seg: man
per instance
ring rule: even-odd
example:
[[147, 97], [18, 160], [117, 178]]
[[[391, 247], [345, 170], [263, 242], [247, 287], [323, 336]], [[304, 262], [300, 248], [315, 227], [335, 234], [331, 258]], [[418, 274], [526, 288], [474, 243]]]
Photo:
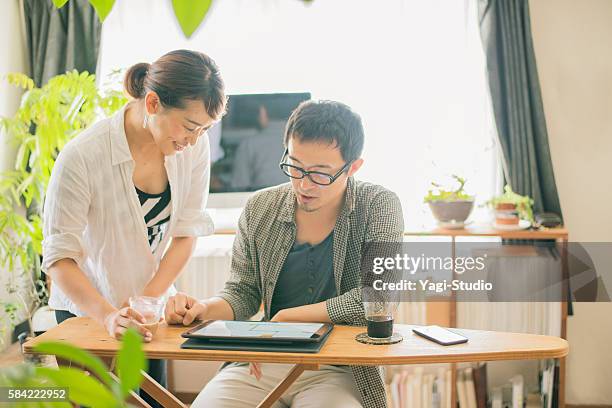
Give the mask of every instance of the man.
[[[234, 243], [230, 277], [219, 296], [201, 301], [180, 293], [168, 301], [165, 314], [168, 323], [190, 324], [195, 320], [216, 319], [245, 320], [257, 313], [263, 303], [266, 320], [301, 322], [332, 322], [336, 324], [365, 325], [360, 285], [361, 250], [363, 242], [401, 242], [403, 232], [403, 220], [400, 202], [395, 194], [383, 187], [355, 180], [353, 176], [363, 164], [362, 154], [364, 133], [360, 117], [344, 104], [330, 101], [308, 101], [301, 104], [289, 118], [284, 138], [286, 150], [280, 166], [292, 182], [257, 192], [249, 200], [240, 218], [238, 231]], [[320, 366], [321, 370], [304, 372], [282, 397], [278, 406], [305, 407], [387, 407], [381, 368], [358, 366]], [[192, 406], [237, 407], [255, 407], [289, 372], [291, 365], [273, 364], [251, 365], [231, 362], [202, 391]]]
[[255, 117], [253, 121], [256, 129], [255, 133], [243, 138], [236, 150], [233, 166], [231, 182], [232, 191], [252, 191], [286, 182], [286, 177], [278, 168], [278, 158], [283, 151], [282, 143], [286, 120], [270, 120], [266, 107], [261, 105], [245, 109], [245, 115], [249, 114]]

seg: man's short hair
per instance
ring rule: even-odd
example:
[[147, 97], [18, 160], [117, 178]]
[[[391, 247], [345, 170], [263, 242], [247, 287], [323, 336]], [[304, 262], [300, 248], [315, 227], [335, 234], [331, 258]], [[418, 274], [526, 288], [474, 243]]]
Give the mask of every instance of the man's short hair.
[[339, 148], [343, 159], [348, 163], [360, 158], [364, 143], [364, 132], [361, 117], [348, 106], [340, 102], [324, 100], [309, 100], [301, 103], [292, 113], [286, 125], [284, 140], [285, 148], [291, 138], [295, 138], [302, 142], [327, 142]]

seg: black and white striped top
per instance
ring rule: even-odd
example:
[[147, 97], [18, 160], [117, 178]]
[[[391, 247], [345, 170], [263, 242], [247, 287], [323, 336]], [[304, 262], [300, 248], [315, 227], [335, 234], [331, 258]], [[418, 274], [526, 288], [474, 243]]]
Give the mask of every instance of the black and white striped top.
[[170, 219], [171, 209], [171, 198], [170, 185], [168, 184], [164, 192], [157, 194], [150, 194], [142, 191], [136, 187], [136, 189], [147, 229], [148, 239], [152, 252], [155, 252], [162, 239], [168, 223]]

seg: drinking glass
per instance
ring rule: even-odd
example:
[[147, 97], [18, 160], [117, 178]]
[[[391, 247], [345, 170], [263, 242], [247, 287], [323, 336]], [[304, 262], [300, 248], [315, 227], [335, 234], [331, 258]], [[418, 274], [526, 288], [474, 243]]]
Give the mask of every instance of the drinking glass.
[[130, 307], [141, 314], [145, 318], [145, 323], [140, 325], [145, 327], [154, 334], [157, 330], [163, 311], [165, 304], [163, 297], [155, 298], [157, 297], [141, 296], [134, 296], [129, 298], [129, 303]]
[[398, 305], [397, 301], [376, 300], [378, 301], [363, 301], [366, 321], [367, 321], [367, 335], [372, 339], [390, 339], [393, 333], [393, 329], [394, 315]]

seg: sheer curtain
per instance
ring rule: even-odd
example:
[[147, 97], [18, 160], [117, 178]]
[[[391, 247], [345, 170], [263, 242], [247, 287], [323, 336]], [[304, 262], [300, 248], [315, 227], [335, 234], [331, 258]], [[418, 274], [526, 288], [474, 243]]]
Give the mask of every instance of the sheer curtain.
[[[474, 1], [438, 0], [433, 1], [399, 0], [372, 1], [364, 0], [316, 0], [309, 4], [294, 0], [226, 0], [214, 2], [204, 22], [191, 39], [185, 39], [176, 22], [169, 1], [128, 0], [116, 3], [103, 28], [99, 71], [103, 77], [114, 69], [127, 67], [135, 62], [152, 61], [169, 50], [183, 48], [200, 50], [212, 56], [221, 68], [229, 93], [255, 93], [309, 91], [316, 98], [334, 99], [347, 103], [362, 116], [366, 129], [365, 164], [356, 177], [387, 186], [401, 197], [407, 228], [421, 228], [434, 224], [429, 210], [422, 202], [431, 181], [450, 182], [450, 174], [462, 175], [469, 180], [465, 188], [482, 202], [497, 192], [499, 175], [496, 143]], [[473, 218], [482, 218], [485, 210], [476, 208]]]

